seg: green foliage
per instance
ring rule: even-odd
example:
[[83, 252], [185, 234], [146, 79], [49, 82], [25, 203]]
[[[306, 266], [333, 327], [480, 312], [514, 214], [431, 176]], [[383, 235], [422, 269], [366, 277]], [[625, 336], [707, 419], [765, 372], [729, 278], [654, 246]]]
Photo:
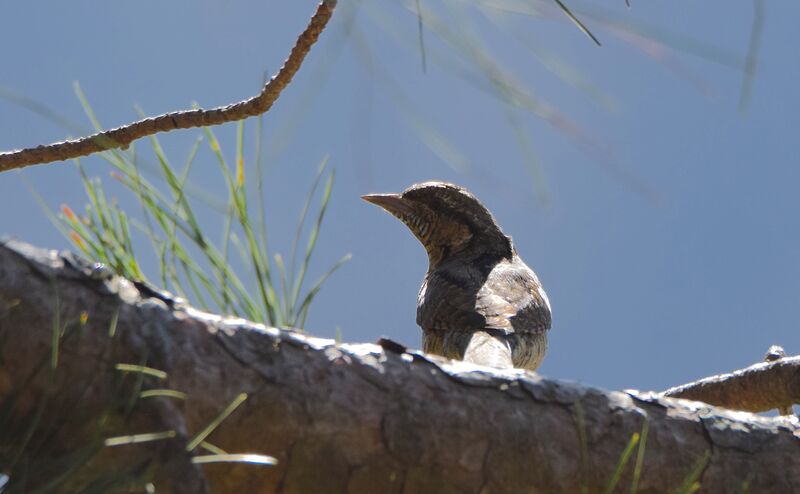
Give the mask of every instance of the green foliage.
[[[306, 290], [307, 277], [331, 195], [335, 173], [327, 170], [327, 158], [322, 160], [307, 196], [296, 229], [287, 266], [281, 254], [269, 255], [263, 199], [264, 194], [258, 142], [256, 154], [256, 188], [258, 215], [252, 212], [253, 191], [248, 191], [245, 170], [244, 145], [244, 122], [239, 122], [235, 163], [229, 165], [218, 139], [210, 128], [203, 129], [205, 139], [198, 138], [180, 170], [171, 164], [156, 136], [150, 137], [150, 144], [158, 162], [161, 183], [159, 187], [144, 178], [140, 172], [139, 160], [133, 147], [128, 151], [108, 151], [100, 154], [115, 170], [111, 175], [134, 194], [142, 207], [141, 220], [131, 220], [128, 213], [109, 200], [100, 179], [89, 177], [80, 161], [76, 160], [88, 201], [84, 214], [80, 216], [67, 206], [62, 206], [56, 225], [83, 254], [93, 260], [106, 264], [119, 274], [135, 280], [145, 280], [144, 272], [135, 254], [131, 225], [148, 238], [158, 259], [159, 284], [204, 309], [237, 316], [274, 326], [302, 328], [306, 321], [311, 304], [326, 280], [351, 257], [346, 254]], [[188, 177], [204, 139], [216, 160], [229, 199], [222, 207], [224, 221], [222, 245], [215, 245], [206, 229], [198, 220], [198, 214], [189, 198]], [[230, 256], [232, 246], [239, 255], [239, 262], [255, 279], [255, 288], [248, 286]], [[95, 129], [102, 129], [80, 88], [76, 86], [76, 91]], [[316, 197], [319, 201], [304, 249], [301, 253], [302, 237]], [[192, 196], [214, 197], [209, 193], [196, 193]]]

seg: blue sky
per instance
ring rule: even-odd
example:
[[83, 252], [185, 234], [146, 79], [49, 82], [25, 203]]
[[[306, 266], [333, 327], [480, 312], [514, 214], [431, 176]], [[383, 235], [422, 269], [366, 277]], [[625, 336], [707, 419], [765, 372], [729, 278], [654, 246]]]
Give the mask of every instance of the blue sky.
[[[543, 282], [555, 310], [550, 348], [541, 373], [610, 388], [659, 389], [759, 361], [770, 344], [782, 344], [790, 354], [798, 351], [799, 208], [798, 130], [800, 126], [800, 68], [791, 42], [800, 4], [786, 1], [766, 4], [758, 62], [747, 108], [739, 109], [754, 10], [753, 2], [639, 2], [568, 2], [604, 45], [597, 47], [547, 2], [421, 0], [424, 9], [432, 9], [424, 33], [427, 70], [422, 71], [414, 1], [375, 0], [358, 4], [343, 0], [333, 20], [294, 81], [265, 119], [267, 213], [273, 250], [286, 252], [308, 187], [320, 160], [328, 154], [337, 179], [311, 275], [315, 278], [346, 252], [354, 256], [323, 288], [306, 326], [311, 333], [332, 337], [338, 327], [347, 341], [375, 341], [381, 334], [418, 347], [420, 333], [414, 321], [417, 290], [428, 264], [423, 250], [399, 222], [358, 198], [364, 193], [398, 191], [415, 182], [439, 178], [464, 185], [483, 200]], [[225, 104], [255, 94], [265, 72], [276, 71], [313, 11], [315, 2], [208, 0], [106, 4], [79, 2], [16, 2], [3, 6], [0, 147], [5, 150], [59, 140], [89, 126], [71, 86], [78, 80], [105, 126], [119, 126], [135, 118], [134, 104], [153, 115], [188, 107], [194, 100], [204, 107]], [[0, 175], [0, 231], [48, 248], [68, 248], [25, 187], [24, 177], [55, 208], [64, 202], [80, 210], [86, 200], [73, 164], [63, 162]], [[540, 104], [537, 114], [508, 104], [487, 76], [487, 66], [497, 67]], [[215, 160], [208, 150], [199, 154], [191, 180], [195, 185], [224, 194]], [[167, 153], [181, 163], [200, 131], [190, 130], [160, 136]], [[21, 97], [36, 101], [78, 125], [68, 129], [18, 103]], [[449, 41], [446, 28], [486, 57], [482, 68]], [[235, 124], [216, 128], [227, 157], [235, 151]], [[109, 167], [97, 157], [83, 160], [91, 174], [109, 182]], [[551, 110], [579, 130], [565, 132], [548, 123]], [[255, 120], [245, 128], [247, 156], [253, 157]], [[123, 207], [135, 210], [135, 202], [124, 190], [111, 188]], [[221, 237], [222, 219], [209, 212], [207, 226]], [[142, 141], [143, 160], [156, 163]]]

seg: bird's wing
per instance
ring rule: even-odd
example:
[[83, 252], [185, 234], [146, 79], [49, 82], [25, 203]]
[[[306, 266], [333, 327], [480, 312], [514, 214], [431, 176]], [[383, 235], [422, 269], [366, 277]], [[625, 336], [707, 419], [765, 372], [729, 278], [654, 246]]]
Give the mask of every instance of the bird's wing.
[[477, 288], [467, 280], [457, 278], [444, 271], [435, 271], [428, 273], [418, 295], [417, 316], [417, 324], [424, 329], [437, 330], [459, 330], [466, 331], [485, 328], [485, 318], [475, 310]]
[[457, 274], [450, 270], [437, 270], [428, 273], [419, 293], [417, 315], [417, 322], [423, 329], [471, 331], [481, 329], [496, 329], [524, 333], [540, 333], [550, 328], [551, 316], [549, 301], [536, 276], [516, 255], [512, 260], [504, 260], [496, 264], [485, 279], [476, 279], [475, 273], [460, 269]]
[[515, 256], [513, 260], [499, 263], [493, 268], [486, 281], [478, 292], [474, 309], [485, 318], [485, 328], [511, 330], [520, 333], [539, 333], [548, 330], [551, 325], [551, 310], [548, 298], [534, 272]]

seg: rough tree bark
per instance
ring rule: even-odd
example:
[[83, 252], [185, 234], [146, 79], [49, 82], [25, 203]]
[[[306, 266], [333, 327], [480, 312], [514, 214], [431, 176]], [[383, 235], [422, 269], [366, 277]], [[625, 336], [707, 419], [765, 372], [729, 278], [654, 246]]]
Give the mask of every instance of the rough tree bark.
[[[12, 487], [26, 471], [27, 488], [43, 485], [63, 457], [85, 454], [69, 478], [75, 487], [112, 470], [152, 480], [158, 492], [522, 492], [595, 492], [607, 488], [628, 443], [648, 425], [637, 492], [668, 492], [697, 477], [703, 492], [800, 492], [800, 427], [795, 417], [763, 417], [649, 393], [605, 391], [520, 371], [497, 371], [407, 351], [396, 345], [344, 344], [201, 313], [163, 294], [96, 269], [71, 255], [39, 250], [15, 241], [0, 242], [0, 454]], [[207, 439], [229, 453], [255, 452], [275, 456], [280, 462], [273, 467], [236, 464], [194, 465], [184, 446], [241, 392], [249, 396]], [[125, 446], [84, 448], [106, 437], [175, 430], [175, 438]], [[117, 363], [146, 365], [166, 372], [166, 379], [117, 370]], [[186, 400], [164, 397], [135, 398], [140, 390], [169, 388], [186, 393]], [[616, 490], [629, 492], [637, 456], [635, 451], [623, 469]], [[8, 452], [22, 452], [11, 465]]]

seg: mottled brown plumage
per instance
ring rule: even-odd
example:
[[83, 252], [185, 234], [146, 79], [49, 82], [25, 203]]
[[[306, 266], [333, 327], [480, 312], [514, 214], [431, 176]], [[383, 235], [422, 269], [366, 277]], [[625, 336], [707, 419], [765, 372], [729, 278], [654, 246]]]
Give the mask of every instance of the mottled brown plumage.
[[516, 367], [534, 370], [540, 365], [547, 346], [547, 333], [551, 324], [551, 311], [548, 299], [536, 275], [518, 256], [509, 237], [503, 233], [489, 211], [469, 192], [458, 186], [441, 182], [428, 182], [414, 185], [399, 194], [374, 194], [362, 196], [368, 201], [381, 207], [405, 223], [426, 249], [429, 257], [429, 267], [418, 296], [417, 321], [423, 331], [423, 349], [427, 352], [495, 367]]

